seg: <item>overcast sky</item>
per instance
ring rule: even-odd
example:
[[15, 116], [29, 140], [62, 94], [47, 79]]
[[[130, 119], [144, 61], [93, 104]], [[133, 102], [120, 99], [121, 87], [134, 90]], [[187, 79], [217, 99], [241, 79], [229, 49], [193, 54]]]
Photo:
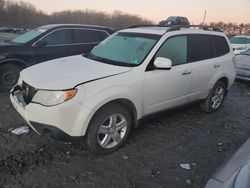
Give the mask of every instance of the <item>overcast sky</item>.
[[55, 11], [82, 9], [92, 9], [96, 10], [103, 11], [110, 13], [116, 10], [119, 10], [127, 13], [136, 14], [154, 21], [157, 22], [166, 18], [169, 16], [174, 15], [172, 16], [178, 15], [187, 16], [193, 24], [198, 24], [202, 21], [205, 10], [207, 10], [207, 22], [219, 22], [217, 21], [244, 23], [250, 23], [250, 0], [22, 0], [28, 2], [34, 5], [38, 8], [48, 13]]

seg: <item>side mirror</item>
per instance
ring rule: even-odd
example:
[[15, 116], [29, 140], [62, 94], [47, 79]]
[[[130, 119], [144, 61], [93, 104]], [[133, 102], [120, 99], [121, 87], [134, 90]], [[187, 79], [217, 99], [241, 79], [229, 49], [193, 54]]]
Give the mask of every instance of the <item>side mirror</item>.
[[170, 59], [161, 57], [157, 57], [159, 58], [156, 58], [154, 62], [154, 66], [158, 69], [162, 69], [169, 70], [172, 68], [172, 61]]
[[38, 41], [37, 41], [34, 46], [37, 47], [43, 47], [47, 46], [47, 42], [42, 40]]

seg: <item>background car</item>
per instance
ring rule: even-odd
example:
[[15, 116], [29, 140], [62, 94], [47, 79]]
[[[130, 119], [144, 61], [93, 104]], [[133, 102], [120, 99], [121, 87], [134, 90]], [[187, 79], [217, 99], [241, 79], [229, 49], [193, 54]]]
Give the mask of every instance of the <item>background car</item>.
[[236, 71], [237, 73], [236, 78], [242, 80], [250, 81], [250, 49], [245, 52], [244, 52], [239, 55], [237, 55], [235, 59], [236, 63]]
[[244, 52], [249, 49], [250, 49], [250, 36], [240, 35], [241, 36], [236, 36], [231, 38], [230, 41], [233, 49], [236, 55], [240, 54], [240, 53]]
[[1, 44], [1, 43], [5, 41], [9, 41], [17, 37], [18, 35], [19, 37], [19, 34], [13, 33], [5, 33], [4, 31], [2, 34], [0, 30], [0, 46]]
[[249, 139], [228, 162], [223, 165], [217, 173], [213, 175], [211, 179], [208, 182], [205, 188], [249, 188], [250, 186], [250, 139]]
[[113, 33], [114, 33], [114, 30], [110, 28], [97, 26], [81, 25], [70, 24], [66, 25], [57, 24], [55, 25], [46, 25], [30, 31], [23, 34], [14, 39], [9, 42], [0, 43], [0, 90], [4, 91], [8, 91], [14, 86], [18, 79], [19, 73], [22, 69], [35, 64], [49, 60], [67, 56], [82, 54], [90, 52], [91, 49]]
[[176, 16], [172, 16], [170, 17], [169, 17], [165, 20], [161, 21], [159, 24], [161, 26], [172, 26], [177, 25], [190, 26], [190, 24], [189, 20], [185, 17]]

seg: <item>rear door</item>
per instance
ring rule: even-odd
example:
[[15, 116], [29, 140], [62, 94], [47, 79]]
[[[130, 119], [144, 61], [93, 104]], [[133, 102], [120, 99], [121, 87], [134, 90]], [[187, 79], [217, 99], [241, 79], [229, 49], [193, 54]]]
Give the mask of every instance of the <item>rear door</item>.
[[191, 86], [192, 90], [192, 95], [189, 96], [189, 100], [192, 101], [202, 98], [206, 97], [208, 93], [209, 86], [211, 82], [220, 71], [223, 66], [223, 58], [219, 58], [226, 54], [227, 49], [222, 49], [224, 45], [228, 46], [224, 38], [219, 36], [202, 34], [193, 34], [188, 36], [188, 60], [193, 77], [192, 78], [192, 82]]
[[75, 54], [83, 54], [88, 53], [97, 45], [102, 41], [108, 37], [109, 35], [106, 31], [93, 29], [80, 29], [76, 28], [78, 29], [74, 29], [74, 45], [72, 49], [72, 52]]
[[33, 64], [49, 60], [63, 57], [73, 55], [72, 51], [73, 45], [74, 47], [73, 40], [73, 30], [71, 29], [59, 29], [50, 33], [38, 41], [41, 41], [47, 44], [41, 47], [36, 47], [35, 43], [32, 48], [33, 55], [32, 60]]

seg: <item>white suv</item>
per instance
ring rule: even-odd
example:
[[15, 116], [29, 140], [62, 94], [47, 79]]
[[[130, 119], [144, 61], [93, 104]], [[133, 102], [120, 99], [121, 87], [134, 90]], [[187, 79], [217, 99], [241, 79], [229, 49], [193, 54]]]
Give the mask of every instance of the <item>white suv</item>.
[[228, 90], [235, 78], [235, 68], [233, 62], [234, 54], [225, 35], [221, 32], [204, 29], [174, 27], [170, 27], [144, 26], [122, 30], [114, 34], [92, 50], [90, 54], [84, 56], [80, 55], [49, 61], [26, 69], [21, 72], [18, 84], [12, 89], [10, 97], [15, 108], [27, 122], [36, 132], [42, 134], [43, 129], [62, 132], [73, 137], [86, 136], [89, 147], [96, 153], [110, 153], [122, 145], [128, 136], [132, 127], [137, 127], [139, 120], [148, 115], [195, 101], [201, 101], [201, 108], [208, 112], [217, 111], [221, 106]]

